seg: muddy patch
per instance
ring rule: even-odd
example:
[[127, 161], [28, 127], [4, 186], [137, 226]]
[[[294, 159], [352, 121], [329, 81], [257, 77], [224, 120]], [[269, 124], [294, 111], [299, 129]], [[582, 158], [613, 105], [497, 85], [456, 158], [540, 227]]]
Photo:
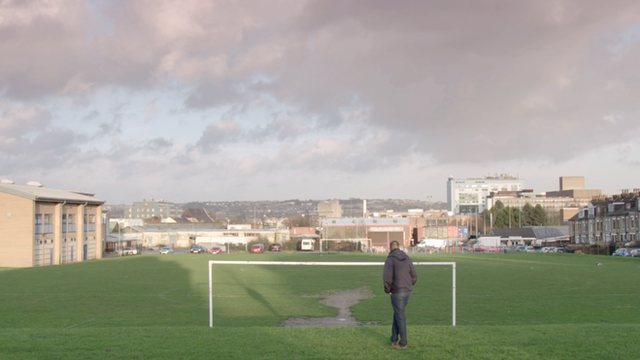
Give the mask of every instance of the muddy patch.
[[378, 325], [374, 322], [358, 322], [351, 315], [350, 307], [356, 304], [361, 300], [374, 297], [374, 296], [368, 288], [364, 287], [363, 288], [330, 293], [316, 296], [324, 298], [319, 301], [323, 304], [334, 307], [339, 308], [339, 313], [337, 317], [310, 318], [291, 318], [284, 321], [281, 325], [285, 327], [322, 327], [351, 326]]

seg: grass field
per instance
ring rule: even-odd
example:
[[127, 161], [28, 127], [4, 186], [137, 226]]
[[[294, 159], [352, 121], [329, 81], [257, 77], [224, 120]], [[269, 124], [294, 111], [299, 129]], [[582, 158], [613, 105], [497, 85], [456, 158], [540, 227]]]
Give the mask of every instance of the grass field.
[[[346, 254], [282, 254], [252, 255], [145, 255], [58, 266], [23, 269], [0, 269], [0, 359], [199, 359], [208, 358], [253, 359], [416, 359], [639, 359], [640, 309], [640, 259], [567, 254], [489, 254], [411, 255], [414, 261], [457, 261], [457, 327], [451, 326], [451, 266], [425, 266], [417, 268], [419, 278], [407, 310], [410, 348], [403, 350], [391, 349], [389, 339], [392, 314], [389, 298], [383, 291], [381, 279], [382, 267], [319, 267], [214, 265], [214, 328], [209, 328], [208, 280], [207, 261], [212, 259], [294, 261], [384, 261], [384, 255]], [[356, 320], [376, 322], [378, 326], [323, 328], [285, 328], [279, 324], [291, 317], [313, 317], [336, 316], [338, 309], [320, 304], [316, 295], [365, 287], [375, 295], [351, 308]]]

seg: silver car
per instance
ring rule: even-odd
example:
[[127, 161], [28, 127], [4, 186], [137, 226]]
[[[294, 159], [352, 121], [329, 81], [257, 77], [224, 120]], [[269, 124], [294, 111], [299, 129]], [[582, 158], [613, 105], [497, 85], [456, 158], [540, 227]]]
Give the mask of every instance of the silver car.
[[161, 255], [166, 254], [173, 254], [174, 252], [174, 250], [172, 248], [168, 247], [164, 247], [160, 249], [160, 253]]
[[137, 249], [136, 249], [132, 247], [124, 247], [122, 250], [122, 255], [137, 255]]

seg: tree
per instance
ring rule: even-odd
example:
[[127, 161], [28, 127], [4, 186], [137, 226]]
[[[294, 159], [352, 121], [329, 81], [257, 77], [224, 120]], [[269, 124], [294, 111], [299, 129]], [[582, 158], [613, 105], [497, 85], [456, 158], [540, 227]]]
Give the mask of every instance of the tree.
[[290, 228], [295, 227], [314, 227], [318, 226], [318, 220], [316, 217], [304, 214], [300, 215], [289, 216], [285, 221], [286, 226]]
[[522, 213], [519, 208], [515, 208], [509, 207], [505, 209], [509, 214], [510, 222], [508, 225], [513, 228], [517, 228], [521, 226], [521, 223]]
[[508, 215], [503, 208], [501, 211], [497, 212], [494, 216], [494, 227], [497, 228], [508, 228], [509, 224], [509, 220]]
[[540, 204], [537, 204], [534, 209], [533, 216], [534, 226], [540, 226], [547, 225], [548, 221], [548, 217], [547, 213], [544, 209]]
[[523, 212], [522, 225], [525, 226], [531, 226], [535, 225], [534, 216], [534, 208], [530, 203], [526, 203], [523, 208]]

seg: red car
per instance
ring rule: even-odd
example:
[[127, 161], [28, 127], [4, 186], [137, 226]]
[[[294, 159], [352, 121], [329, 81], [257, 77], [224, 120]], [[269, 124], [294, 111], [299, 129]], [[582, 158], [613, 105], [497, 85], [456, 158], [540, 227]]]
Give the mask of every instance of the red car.
[[220, 254], [222, 253], [222, 249], [219, 247], [213, 247], [210, 251], [211, 254]]
[[252, 246], [250, 250], [251, 253], [264, 253], [265, 249], [263, 244], [256, 244]]

